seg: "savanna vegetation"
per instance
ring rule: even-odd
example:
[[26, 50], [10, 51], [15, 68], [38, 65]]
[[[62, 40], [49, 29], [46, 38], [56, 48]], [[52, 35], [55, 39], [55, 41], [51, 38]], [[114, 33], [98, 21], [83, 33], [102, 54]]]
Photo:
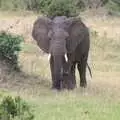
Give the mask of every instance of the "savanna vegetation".
[[[119, 95], [120, 87], [120, 27], [119, 14], [120, 8], [120, 4], [119, 0], [60, 0], [0, 0], [0, 67], [0, 120], [67, 120], [120, 120], [120, 93]], [[84, 90], [79, 88], [79, 78], [77, 81], [78, 88], [72, 91], [65, 90], [60, 92], [54, 91], [50, 89], [51, 84], [51, 80], [48, 60], [47, 59], [47, 55], [42, 52], [37, 46], [35, 42], [31, 36], [32, 25], [33, 23], [39, 15], [43, 15], [52, 16], [59, 15], [74, 16], [79, 15], [82, 19], [85, 24], [90, 28], [91, 41], [90, 56], [88, 62], [92, 69], [93, 78], [91, 79], [87, 71], [88, 88]]]
[[79, 15], [79, 11], [83, 11], [89, 8], [96, 8], [96, 9], [100, 7], [105, 7], [107, 10], [109, 14], [119, 14], [120, 8], [120, 4], [119, 0], [73, 0], [75, 1], [69, 0], [60, 0], [62, 1], [56, 0], [15, 0], [17, 1], [11, 0], [0, 0], [0, 9], [3, 10], [9, 10], [13, 11], [24, 10], [32, 11], [36, 12], [40, 12], [47, 15], [57, 15], [61, 14], [68, 15], [76, 15], [76, 13], [77, 11]]

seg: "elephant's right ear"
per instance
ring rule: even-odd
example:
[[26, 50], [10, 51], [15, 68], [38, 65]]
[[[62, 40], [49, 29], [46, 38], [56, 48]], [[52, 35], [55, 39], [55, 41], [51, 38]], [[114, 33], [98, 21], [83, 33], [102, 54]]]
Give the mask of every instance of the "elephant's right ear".
[[53, 21], [46, 17], [41, 17], [39, 18], [34, 22], [33, 26], [32, 35], [34, 39], [35, 39], [37, 43], [40, 48], [41, 49], [45, 52], [48, 53], [49, 51], [49, 40], [48, 33], [51, 27], [52, 22]]

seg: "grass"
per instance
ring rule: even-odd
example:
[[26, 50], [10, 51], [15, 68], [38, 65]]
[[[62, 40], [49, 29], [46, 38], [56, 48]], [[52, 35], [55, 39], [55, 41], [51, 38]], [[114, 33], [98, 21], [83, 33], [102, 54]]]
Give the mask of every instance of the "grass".
[[[90, 51], [91, 57], [89, 62], [93, 72], [93, 77], [91, 81], [88, 74], [88, 88], [85, 90], [79, 89], [79, 80], [77, 80], [77, 84], [78, 88], [72, 91], [65, 90], [60, 92], [51, 90], [50, 88], [51, 86], [49, 64], [47, 60], [47, 55], [44, 55], [39, 49], [34, 42], [31, 37], [31, 32], [32, 24], [37, 17], [30, 15], [26, 16], [20, 15], [22, 16], [17, 16], [17, 20], [20, 19], [20, 22], [17, 26], [10, 30], [10, 32], [21, 33], [25, 37], [25, 42], [22, 46], [22, 50], [19, 56], [19, 62], [22, 71], [19, 73], [11, 71], [11, 73], [4, 64], [0, 62], [1, 73], [0, 74], [0, 99], [4, 96], [9, 95], [15, 96], [19, 95], [29, 103], [30, 103], [34, 112], [35, 116], [35, 120], [95, 120], [119, 120], [120, 118], [119, 111], [120, 113], [120, 93], [119, 95], [120, 87], [120, 81], [119, 83], [120, 75], [120, 55], [119, 57], [120, 49], [119, 41], [120, 35], [116, 34], [120, 29], [117, 25], [120, 23], [118, 18], [101, 18], [89, 17], [88, 19], [83, 16], [87, 25], [91, 28], [91, 47]], [[9, 19], [15, 22], [16, 15], [12, 15], [12, 17], [1, 14], [2, 22], [0, 21], [1, 26], [0, 30], [7, 25], [3, 25], [4, 21], [9, 26], [10, 22]], [[114, 30], [114, 32], [111, 32], [112, 27]]]
[[[58, 93], [54, 91], [55, 92], [53, 92], [46, 96], [45, 95], [35, 96], [37, 97], [24, 96], [24, 99], [30, 104], [31, 104], [35, 116], [35, 120], [56, 120], [56, 119], [61, 120], [80, 120], [78, 119], [85, 120], [102, 120], [100, 119], [107, 120], [117, 120], [120, 118], [119, 114], [120, 108], [120, 102], [117, 101], [117, 102], [112, 99], [109, 97], [106, 98], [104, 95], [102, 98], [97, 96], [88, 96], [80, 94], [79, 92], [79, 95], [77, 90], [76, 93], [72, 91], [71, 92], [66, 91], [59, 93]], [[11, 94], [14, 95], [16, 94]], [[54, 96], [54, 100], [53, 98]], [[8, 95], [8, 92], [7, 93]]]
[[[49, 103], [41, 105], [38, 107], [38, 111], [37, 114], [39, 114], [36, 120], [38, 119], [45, 120], [43, 119], [50, 120], [56, 120], [54, 119], [63, 120], [80, 120], [78, 119], [85, 120], [101, 120], [101, 119], [105, 120], [109, 119], [110, 120], [115, 120], [119, 119], [119, 112], [117, 111], [120, 111], [120, 105], [116, 104], [116, 105], [108, 103], [103, 104], [104, 101], [94, 101], [94, 99], [92, 103], [89, 101], [92, 99], [85, 100], [86, 99], [82, 100], [75, 100], [64, 102], [67, 100], [65, 100], [62, 102], [58, 103], [58, 101], [53, 103]], [[70, 97], [69, 99], [71, 99]], [[76, 99], [75, 97], [74, 99]]]

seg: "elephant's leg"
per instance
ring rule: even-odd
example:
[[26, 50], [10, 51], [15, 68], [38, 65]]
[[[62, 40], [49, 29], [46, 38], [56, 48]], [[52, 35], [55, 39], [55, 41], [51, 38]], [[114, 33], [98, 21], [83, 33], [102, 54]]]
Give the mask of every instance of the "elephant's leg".
[[76, 81], [75, 74], [75, 70], [76, 62], [74, 62], [70, 64], [69, 67], [69, 72], [65, 79], [67, 82], [66, 86], [68, 86], [65, 88], [70, 89], [74, 89], [76, 86]]
[[52, 80], [52, 88], [55, 88], [55, 82], [54, 69], [54, 63], [53, 56], [51, 56], [50, 63], [50, 67]]
[[68, 73], [69, 75], [68, 70], [68, 64], [65, 60], [65, 58], [63, 58], [63, 77], [62, 86], [63, 90], [65, 87], [67, 89], [69, 85], [68, 84]]
[[87, 56], [82, 56], [80, 63], [79, 61], [77, 68], [78, 66], [78, 69], [80, 77], [80, 86], [85, 88], [87, 86], [86, 75], [86, 70], [87, 60]]
[[72, 88], [75, 88], [76, 86], [76, 81], [75, 72], [76, 62], [73, 62], [71, 66], [71, 77], [70, 75], [71, 78]]
[[65, 69], [65, 67], [64, 65], [64, 70], [65, 70], [63, 74], [63, 78], [62, 87], [68, 89], [74, 89], [76, 85], [75, 72], [75, 67], [76, 63], [71, 63], [73, 64], [67, 64], [68, 66], [66, 68], [68, 69]]

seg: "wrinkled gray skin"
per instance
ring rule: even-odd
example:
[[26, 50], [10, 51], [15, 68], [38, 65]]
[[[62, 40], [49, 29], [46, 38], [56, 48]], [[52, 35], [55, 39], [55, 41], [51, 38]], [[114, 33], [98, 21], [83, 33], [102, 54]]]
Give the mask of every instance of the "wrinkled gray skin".
[[[50, 54], [50, 64], [52, 80], [52, 88], [59, 89], [65, 88], [70, 89], [72, 89], [76, 87], [75, 70], [75, 69], [76, 64], [80, 75], [80, 85], [81, 87], [85, 87], [87, 86], [86, 77], [86, 70], [88, 55], [90, 43], [89, 37], [89, 33], [88, 29], [85, 25], [80, 19], [76, 18], [67, 18], [64, 16], [57, 16], [52, 20], [46, 17], [41, 17], [36, 20], [33, 26], [32, 37], [36, 40], [39, 47], [45, 52]], [[67, 54], [68, 62], [65, 58], [65, 54]]]

